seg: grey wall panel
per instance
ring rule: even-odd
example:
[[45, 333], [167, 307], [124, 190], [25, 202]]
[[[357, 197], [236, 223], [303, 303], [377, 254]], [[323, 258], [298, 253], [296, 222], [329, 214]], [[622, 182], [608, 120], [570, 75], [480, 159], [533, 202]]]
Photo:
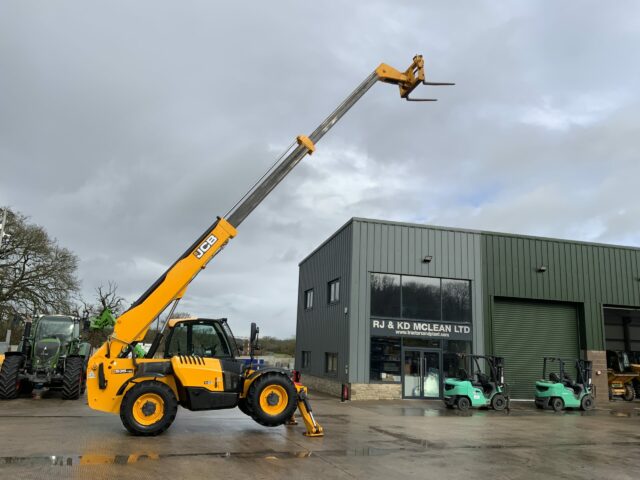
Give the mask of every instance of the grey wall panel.
[[[301, 263], [299, 267], [299, 278], [296, 337], [296, 366], [303, 374], [307, 373], [317, 376], [325, 376], [325, 352], [338, 352], [338, 369], [337, 380], [342, 382], [347, 380], [346, 364], [348, 364], [349, 346], [349, 330], [348, 315], [343, 312], [348, 305], [351, 288], [351, 267], [352, 225], [347, 224]], [[328, 282], [340, 277], [340, 299], [338, 303], [328, 305]], [[314, 288], [314, 307], [310, 310], [304, 310], [304, 291]], [[309, 369], [301, 369], [301, 351], [311, 351], [311, 364]]]
[[[481, 242], [479, 233], [459, 231], [452, 229], [394, 223], [363, 219], [353, 219], [352, 224], [353, 255], [351, 261], [352, 274], [351, 297], [349, 312], [350, 330], [349, 381], [353, 383], [364, 383], [369, 381], [370, 331], [370, 272], [379, 272], [472, 280], [472, 302], [474, 337], [474, 350], [478, 353], [484, 353], [484, 341], [482, 315], [483, 307], [481, 284]], [[422, 258], [428, 255], [434, 256], [431, 263], [423, 263]]]

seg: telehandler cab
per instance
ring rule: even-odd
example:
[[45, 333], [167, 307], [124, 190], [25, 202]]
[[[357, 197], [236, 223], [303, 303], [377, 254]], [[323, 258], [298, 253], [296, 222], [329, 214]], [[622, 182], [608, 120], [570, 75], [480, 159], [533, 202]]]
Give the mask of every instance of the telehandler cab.
[[[285, 370], [243, 368], [231, 353], [231, 335], [225, 322], [203, 319], [173, 320], [172, 315], [191, 282], [237, 233], [236, 229], [244, 220], [306, 155], [315, 152], [315, 145], [371, 87], [379, 81], [399, 86], [401, 99], [429, 102], [433, 99], [414, 99], [409, 96], [418, 85], [451, 85], [425, 81], [424, 60], [417, 54], [408, 68], [402, 72], [382, 63], [308, 136], [300, 135], [276, 162], [224, 217], [219, 217], [136, 302], [116, 320], [113, 333], [91, 358], [87, 375], [88, 402], [91, 408], [120, 415], [124, 426], [134, 435], [156, 435], [166, 430], [174, 420], [178, 405], [191, 410], [208, 410], [238, 407], [261, 424], [267, 426], [283, 425], [290, 420], [297, 404], [307, 429], [306, 435], [322, 436], [322, 429], [314, 419], [306, 395], [306, 387], [293, 381]], [[137, 344], [143, 340], [151, 325], [168, 308], [168, 313], [145, 358], [137, 358], [133, 352]], [[163, 358], [153, 358], [163, 338], [165, 325], [170, 329]], [[252, 338], [254, 342], [257, 332], [254, 327]]]

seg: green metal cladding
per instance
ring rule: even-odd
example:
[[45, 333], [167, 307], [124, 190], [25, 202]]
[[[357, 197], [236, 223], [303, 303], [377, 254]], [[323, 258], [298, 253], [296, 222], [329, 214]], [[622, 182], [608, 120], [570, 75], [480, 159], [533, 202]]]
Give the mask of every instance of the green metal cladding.
[[[640, 250], [634, 248], [483, 232], [481, 236], [483, 265], [483, 287], [485, 298], [485, 338], [490, 339], [492, 311], [495, 297], [503, 297], [570, 302], [576, 303], [581, 327], [581, 348], [592, 350], [604, 350], [602, 305], [629, 306], [640, 306]], [[489, 342], [486, 347], [491, 350]]]

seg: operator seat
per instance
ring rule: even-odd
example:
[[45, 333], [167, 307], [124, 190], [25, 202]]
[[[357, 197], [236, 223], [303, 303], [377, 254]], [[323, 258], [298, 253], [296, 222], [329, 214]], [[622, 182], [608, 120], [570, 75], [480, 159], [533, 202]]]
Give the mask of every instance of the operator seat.
[[490, 395], [493, 391], [494, 387], [489, 378], [488, 375], [480, 372], [477, 373], [478, 381], [485, 395]]

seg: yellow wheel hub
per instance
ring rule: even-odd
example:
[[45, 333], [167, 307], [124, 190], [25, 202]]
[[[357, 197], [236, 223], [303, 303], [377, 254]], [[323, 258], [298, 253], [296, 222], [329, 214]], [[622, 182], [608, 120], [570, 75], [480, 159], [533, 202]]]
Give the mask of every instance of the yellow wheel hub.
[[141, 425], [146, 426], [150, 426], [157, 422], [163, 417], [164, 411], [164, 401], [160, 395], [153, 393], [147, 393], [140, 396], [134, 403], [132, 411], [135, 421]]
[[266, 414], [274, 416], [281, 414], [286, 408], [288, 404], [288, 394], [285, 388], [279, 385], [270, 385], [263, 389], [260, 395], [260, 407]]

